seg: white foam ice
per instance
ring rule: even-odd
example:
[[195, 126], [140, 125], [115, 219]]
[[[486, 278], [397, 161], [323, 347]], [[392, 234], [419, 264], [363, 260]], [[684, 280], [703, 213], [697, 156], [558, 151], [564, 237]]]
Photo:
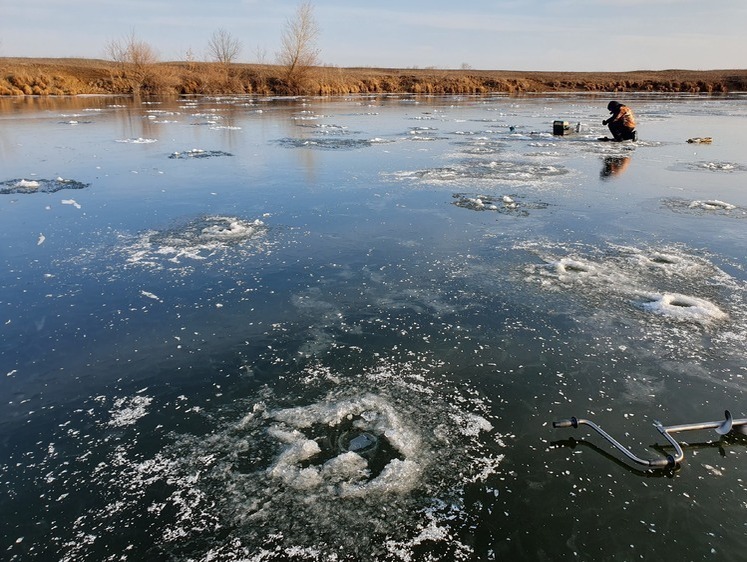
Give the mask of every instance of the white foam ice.
[[0, 181], [0, 194], [21, 193], [27, 194], [46, 193], [51, 193], [62, 190], [75, 189], [83, 189], [89, 185], [75, 180], [70, 180], [59, 177], [52, 179], [40, 179], [29, 180], [24, 178]]
[[18, 188], [35, 189], [41, 186], [40, 181], [31, 180], [21, 179], [12, 186]]
[[696, 297], [674, 293], [645, 293], [640, 296], [646, 299], [640, 306], [645, 310], [679, 320], [703, 323], [728, 319], [728, 314], [710, 301]]
[[456, 193], [452, 196], [455, 200], [453, 204], [459, 207], [476, 211], [494, 211], [502, 214], [506, 214], [516, 216], [528, 216], [530, 210], [537, 210], [546, 208], [547, 204], [540, 202], [527, 201], [516, 195], [488, 195], [482, 194], [474, 196]]
[[[89, 481], [117, 500], [81, 516], [71, 524], [70, 537], [61, 537], [62, 559], [73, 559], [87, 553], [88, 545], [71, 539], [96, 533], [101, 541], [134, 517], [142, 517], [154, 541], [154, 551], [168, 559], [175, 554], [197, 560], [289, 560], [300, 552], [315, 552], [314, 559], [334, 560], [342, 553], [366, 552], [369, 560], [411, 559], [427, 550], [447, 557], [471, 553], [469, 524], [485, 503], [468, 501], [465, 486], [496, 486], [502, 456], [494, 451], [503, 445], [489, 418], [491, 408], [476, 391], [429, 373], [431, 358], [423, 356], [409, 363], [386, 363], [351, 377], [314, 364], [291, 377], [300, 384], [297, 389], [283, 389], [280, 397], [269, 387], [244, 400], [233, 401], [212, 412], [187, 410], [203, 418], [207, 433], [172, 435], [166, 445], [148, 455], [137, 443], [137, 423], [152, 406], [151, 398], [142, 394], [116, 400], [100, 425], [119, 428], [122, 443], [109, 448], [103, 463], [97, 456]], [[47, 478], [64, 478], [68, 468], [47, 471]], [[350, 445], [365, 433], [367, 447], [353, 449]], [[173, 406], [183, 413], [186, 397], [180, 397]]]
[[376, 137], [369, 139], [363, 138], [319, 137], [305, 138], [284, 138], [277, 141], [279, 145], [289, 148], [308, 148], [324, 150], [349, 150], [367, 148], [375, 145], [392, 143], [396, 141]]
[[695, 171], [730, 174], [738, 173], [747, 171], [747, 166], [741, 163], [725, 161], [689, 161], [680, 163], [670, 168], [676, 170]]
[[662, 202], [664, 206], [675, 212], [687, 214], [700, 215], [717, 215], [722, 217], [726, 217], [740, 219], [747, 217], [747, 209], [731, 203], [716, 199], [696, 200], [677, 198], [663, 198]]
[[485, 209], [490, 210], [497, 210], [498, 206], [491, 202], [486, 202], [486, 200], [491, 201], [485, 197], [465, 197], [459, 202], [459, 206], [470, 208], [477, 210], [481, 210]]
[[715, 162], [708, 161], [704, 162], [700, 162], [695, 164], [695, 168], [716, 171], [734, 171], [739, 169], [739, 166], [736, 164], [728, 162]]
[[114, 427], [121, 427], [133, 425], [148, 413], [147, 409], [150, 405], [153, 399], [150, 397], [141, 395], [137, 395], [132, 397], [115, 399], [112, 410], [110, 410], [111, 418], [106, 424]]
[[121, 249], [126, 255], [128, 264], [156, 267], [162, 267], [166, 261], [177, 265], [183, 260], [204, 260], [217, 253], [222, 253], [233, 247], [241, 246], [250, 241], [255, 241], [263, 236], [267, 229], [264, 222], [258, 219], [250, 220], [227, 216], [210, 216], [198, 218], [180, 227], [164, 231], [148, 231], [142, 234], [133, 242], [128, 243]]
[[522, 161], [500, 160], [502, 161], [474, 159], [468, 162], [443, 167], [411, 171], [396, 172], [389, 175], [396, 179], [414, 181], [421, 183], [450, 185], [455, 184], [463, 185], [466, 180], [476, 184], [494, 185], [498, 183], [504, 184], [537, 185], [550, 181], [554, 178], [567, 174], [567, 169], [562, 166], [536, 164]]
[[139, 138], [135, 138], [121, 139], [115, 141], [119, 143], [140, 144], [150, 144], [158, 142], [157, 139], [154, 139], [138, 137]]
[[689, 208], [697, 208], [707, 210], [732, 210], [736, 209], [736, 206], [719, 200], [697, 200], [693, 201], [689, 204]]
[[265, 225], [261, 220], [247, 221], [235, 218], [223, 217], [219, 217], [221, 220], [215, 224], [204, 227], [199, 237], [202, 240], [232, 240], [249, 238], [255, 236]]
[[579, 259], [568, 257], [564, 257], [556, 261], [550, 263], [549, 266], [554, 272], [561, 282], [575, 281], [579, 277], [595, 276], [598, 272], [594, 264]]
[[594, 257], [594, 251], [590, 249], [587, 256], [581, 257], [574, 251], [571, 255], [559, 256], [550, 250], [552, 244], [547, 243], [539, 247], [534, 245], [524, 246], [538, 253], [543, 258], [544, 264], [528, 266], [529, 280], [539, 280], [541, 285], [552, 289], [574, 288], [597, 308], [605, 307], [616, 309], [619, 304], [632, 303], [642, 310], [675, 320], [706, 326], [728, 320], [731, 316], [706, 296], [716, 292], [715, 287], [734, 286], [734, 281], [727, 274], [704, 259], [688, 254], [677, 249], [641, 249], [624, 246], [612, 246], [606, 251]]
[[[309, 406], [293, 408], [271, 412], [269, 418], [282, 423], [284, 427], [274, 426], [269, 430], [269, 434], [285, 444], [285, 448], [269, 470], [270, 475], [281, 477], [287, 484], [295, 485], [299, 483], [305, 488], [316, 486], [328, 486], [334, 483], [341, 485], [335, 491], [340, 495], [362, 495], [374, 489], [380, 492], [404, 493], [415, 485], [429, 454], [417, 432], [408, 426], [387, 400], [374, 394], [368, 394], [359, 398], [316, 403]], [[317, 442], [309, 439], [302, 430], [318, 424], [330, 427], [339, 426], [353, 419], [354, 430], [382, 436], [404, 459], [391, 458], [378, 476], [368, 480], [367, 462], [355, 452], [343, 451], [318, 467], [307, 466], [302, 462], [322, 452]], [[339, 482], [341, 475], [351, 476], [349, 481]]]
[[73, 199], [64, 199], [60, 201], [62, 204], [67, 205], [73, 206], [78, 209], [81, 209], [82, 207], [78, 202]]
[[200, 159], [216, 157], [233, 156], [233, 154], [224, 151], [214, 150], [207, 150], [195, 148], [193, 149], [181, 152], [176, 151], [169, 155], [169, 159]]

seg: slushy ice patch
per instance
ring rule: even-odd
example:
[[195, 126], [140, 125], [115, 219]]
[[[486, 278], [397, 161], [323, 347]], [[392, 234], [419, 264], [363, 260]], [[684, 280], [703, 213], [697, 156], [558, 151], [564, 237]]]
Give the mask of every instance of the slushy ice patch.
[[700, 322], [723, 320], [727, 319], [728, 315], [712, 302], [700, 298], [677, 294], [666, 293], [662, 294], [642, 294], [641, 307], [645, 310], [680, 320]]
[[383, 144], [395, 141], [378, 138], [366, 139], [336, 138], [330, 138], [322, 137], [320, 138], [286, 138], [276, 141], [281, 146], [287, 148], [305, 148], [336, 151], [341, 150], [353, 150], [370, 147], [379, 144]]
[[[383, 363], [359, 374], [345, 375], [320, 366], [309, 366], [293, 376], [290, 388], [262, 388], [252, 396], [208, 411], [190, 407], [187, 396], [158, 407], [144, 396], [122, 399], [95, 398], [95, 408], [80, 410], [81, 419], [61, 425], [56, 448], [66, 448], [66, 442], [93, 452], [78, 457], [74, 464], [42, 462], [39, 468], [50, 483], [84, 477], [86, 487], [111, 499], [109, 504], [81, 512], [79, 517], [55, 523], [54, 543], [61, 546], [61, 560], [93, 560], [111, 544], [125, 542], [118, 559], [243, 560], [358, 560], [471, 559], [470, 528], [499, 492], [495, 487], [505, 444], [490, 420], [490, 407], [475, 390], [454, 384], [430, 371], [433, 360], [423, 357], [411, 363]], [[171, 432], [144, 429], [152, 409], [160, 422], [170, 417], [178, 421]], [[94, 424], [107, 433], [96, 437], [88, 428], [90, 415], [103, 418]], [[154, 433], [163, 435], [164, 446], [144, 444]], [[205, 428], [201, 433], [184, 434], [183, 425]], [[135, 535], [146, 531], [150, 539], [143, 541]], [[65, 496], [62, 505], [76, 500]]]
[[516, 195], [502, 195], [494, 196], [481, 194], [472, 196], [458, 193], [453, 195], [454, 200], [453, 204], [458, 207], [476, 211], [492, 211], [504, 214], [509, 214], [517, 216], [529, 216], [529, 210], [543, 209], [547, 208], [548, 204], [528, 201], [521, 197]]
[[393, 175], [396, 179], [412, 181], [425, 184], [462, 184], [466, 181], [477, 182], [507, 182], [523, 184], [545, 181], [569, 173], [565, 167], [558, 165], [544, 165], [525, 162], [503, 161], [475, 161], [444, 167], [419, 170], [398, 172]]
[[158, 140], [149, 138], [137, 137], [139, 138], [135, 138], [119, 139], [114, 142], [129, 144], [152, 144], [158, 142]]
[[136, 396], [124, 398], [118, 398], [114, 400], [113, 408], [110, 411], [112, 417], [106, 424], [113, 427], [121, 427], [135, 424], [141, 418], [147, 415], [148, 408], [152, 402], [152, 398], [144, 395], [136, 395]]
[[736, 208], [734, 205], [721, 201], [717, 200], [707, 200], [703, 201], [697, 200], [690, 203], [689, 206], [691, 208], [701, 208], [705, 210], [732, 210]]
[[325, 487], [325, 494], [342, 496], [362, 496], [374, 490], [386, 493], [401, 493], [411, 491], [415, 486], [428, 459], [422, 458], [424, 448], [417, 431], [409, 427], [389, 401], [377, 395], [368, 394], [359, 398], [337, 400], [271, 412], [266, 415], [273, 423], [268, 430], [269, 435], [283, 445], [282, 451], [268, 471], [269, 475], [282, 480], [286, 485], [306, 490]]
[[251, 221], [235, 217], [219, 216], [208, 216], [199, 218], [179, 227], [163, 231], [148, 231], [140, 235], [134, 243], [125, 245], [123, 249], [127, 257], [127, 263], [160, 268], [168, 263], [179, 264], [183, 260], [203, 260], [236, 246], [249, 247], [263, 237], [268, 229], [260, 219]]
[[528, 279], [550, 290], [572, 289], [587, 299], [591, 305], [599, 309], [613, 309], [622, 304], [674, 320], [708, 327], [730, 318], [727, 306], [736, 312], [735, 322], [743, 313], [744, 286], [704, 258], [688, 254], [677, 248], [654, 250], [612, 246], [605, 250], [585, 248], [581, 251], [559, 245], [547, 244], [530, 244], [521, 246], [539, 255], [544, 263], [527, 266]]
[[197, 159], [203, 159], [226, 156], [233, 156], [233, 154], [224, 151], [216, 150], [190, 149], [182, 152], [174, 152], [168, 156], [171, 159], [178, 159], [182, 160]]
[[31, 180], [22, 178], [7, 180], [0, 183], [0, 194], [20, 194], [43, 193], [51, 193], [67, 189], [81, 189], [89, 187], [90, 184], [83, 183], [75, 180], [59, 178], [53, 179], [33, 179]]
[[691, 162], [687, 163], [682, 167], [686, 170], [706, 171], [713, 172], [724, 172], [728, 173], [737, 172], [742, 172], [747, 171], [747, 167], [737, 163], [721, 161], [699, 161], [697, 162]]
[[458, 148], [460, 154], [477, 157], [482, 156], [488, 156], [504, 152], [508, 144], [503, 141], [485, 137], [470, 139], [470, 142], [456, 142], [454, 143]]
[[692, 200], [677, 198], [669, 198], [662, 200], [663, 206], [676, 213], [694, 215], [698, 216], [711, 215], [733, 218], [747, 218], [747, 209], [738, 206], [718, 199], [696, 200]]

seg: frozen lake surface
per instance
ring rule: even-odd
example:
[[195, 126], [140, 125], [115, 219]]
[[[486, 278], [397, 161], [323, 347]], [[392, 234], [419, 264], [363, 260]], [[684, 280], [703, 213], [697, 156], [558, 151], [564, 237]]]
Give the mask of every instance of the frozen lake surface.
[[[0, 547], [6, 560], [625, 560], [662, 558], [741, 560], [747, 547], [747, 436], [690, 433], [680, 469], [653, 472], [631, 464], [598, 436], [583, 429], [553, 429], [552, 420], [589, 417], [644, 458], [662, 458], [673, 451], [652, 426], [721, 420], [725, 409], [747, 418], [747, 96], [637, 96], [619, 99], [636, 110], [639, 143], [599, 143], [608, 97], [586, 95], [518, 97], [358, 97], [334, 99], [188, 98], [141, 102], [111, 97], [0, 99], [0, 482]], [[552, 136], [552, 122], [580, 123], [578, 134]], [[693, 137], [713, 137], [713, 143], [687, 143]]]

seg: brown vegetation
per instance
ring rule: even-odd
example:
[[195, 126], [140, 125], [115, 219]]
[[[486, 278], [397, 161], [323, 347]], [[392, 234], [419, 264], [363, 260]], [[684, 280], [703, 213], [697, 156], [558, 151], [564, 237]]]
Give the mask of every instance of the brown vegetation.
[[116, 62], [92, 59], [46, 59], [0, 58], [0, 95], [146, 94], [174, 95], [183, 94], [335, 95], [379, 93], [466, 94], [552, 92], [671, 92], [716, 93], [747, 91], [747, 70], [721, 70], [699, 71], [684, 70], [638, 71], [615, 73], [506, 71], [348, 68], [314, 66], [305, 78], [303, 92], [288, 83], [287, 68], [280, 65], [231, 64], [228, 71], [221, 64], [190, 61], [186, 62], [153, 62], [141, 68]]
[[316, 40], [319, 34], [319, 29], [313, 14], [313, 6], [308, 2], [301, 2], [294, 18], [288, 20], [281, 41], [282, 46], [278, 56], [277, 63], [285, 69], [284, 76], [288, 91], [295, 93], [302, 93], [313, 87], [314, 69], [319, 66], [319, 51], [316, 45]]

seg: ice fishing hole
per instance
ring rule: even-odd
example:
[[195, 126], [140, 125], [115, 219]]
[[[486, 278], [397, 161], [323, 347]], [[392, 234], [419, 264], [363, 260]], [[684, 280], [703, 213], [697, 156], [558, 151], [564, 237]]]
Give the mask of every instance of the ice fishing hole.
[[307, 433], [319, 446], [320, 452], [300, 463], [301, 468], [312, 466], [320, 466], [339, 455], [351, 452], [359, 455], [367, 461], [369, 473], [368, 480], [373, 480], [394, 460], [405, 460], [404, 456], [392, 445], [385, 435], [369, 429], [362, 429], [358, 424], [364, 419], [359, 416], [354, 416], [335, 426], [323, 424], [315, 424]]

